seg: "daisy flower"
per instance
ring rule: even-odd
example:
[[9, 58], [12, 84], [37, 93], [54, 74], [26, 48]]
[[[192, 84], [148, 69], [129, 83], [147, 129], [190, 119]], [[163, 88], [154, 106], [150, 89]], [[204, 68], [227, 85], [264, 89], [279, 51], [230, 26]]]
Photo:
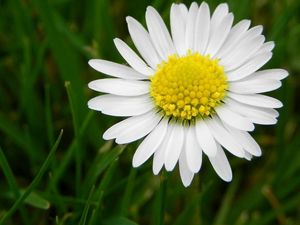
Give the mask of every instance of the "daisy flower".
[[250, 28], [250, 20], [243, 20], [233, 25], [234, 15], [228, 11], [228, 4], [221, 4], [211, 13], [207, 3], [203, 2], [199, 5], [195, 2], [188, 8], [183, 4], [173, 4], [170, 11], [170, 33], [159, 13], [153, 7], [149, 6], [146, 11], [146, 29], [136, 20], [130, 16], [126, 18], [131, 38], [139, 55], [124, 42], [118, 38], [114, 39], [115, 46], [128, 65], [119, 64], [99, 59], [93, 59], [89, 61], [89, 65], [96, 70], [112, 77], [90, 82], [88, 86], [95, 91], [107, 93], [91, 99], [88, 103], [88, 107], [108, 115], [127, 118], [109, 128], [103, 135], [104, 140], [114, 139], [119, 144], [126, 144], [144, 138], [133, 156], [133, 167], [139, 167], [153, 155], [153, 174], [158, 174], [163, 167], [168, 171], [172, 171], [178, 162], [180, 175], [184, 186], [189, 186], [195, 174], [200, 171], [203, 155], [207, 156], [216, 173], [225, 181], [229, 182], [232, 178], [232, 171], [224, 150], [238, 157], [249, 160], [254, 156], [261, 156], [261, 149], [248, 132], [253, 131], [256, 124], [270, 125], [277, 123], [278, 112], [273, 108], [279, 108], [283, 106], [279, 100], [260, 94], [277, 89], [281, 86], [281, 80], [288, 75], [287, 71], [280, 69], [258, 70], [271, 59], [274, 42], [265, 42], [262, 25]]

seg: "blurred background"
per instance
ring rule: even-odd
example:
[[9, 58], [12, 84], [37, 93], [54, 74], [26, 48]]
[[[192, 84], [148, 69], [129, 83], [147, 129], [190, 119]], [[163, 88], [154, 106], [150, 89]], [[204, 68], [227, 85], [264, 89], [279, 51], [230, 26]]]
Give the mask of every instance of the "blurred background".
[[[252, 26], [263, 24], [265, 39], [275, 41], [276, 45], [272, 59], [264, 68], [285, 68], [290, 74], [280, 89], [269, 94], [283, 101], [278, 124], [274, 126], [257, 126], [252, 134], [263, 149], [262, 157], [254, 159], [250, 162], [228, 155], [233, 170], [234, 178], [231, 183], [225, 183], [216, 175], [205, 157], [203, 167], [189, 188], [183, 188], [177, 168], [173, 173], [162, 173], [158, 176], [152, 175], [151, 160], [139, 169], [132, 169], [131, 160], [138, 143], [125, 146], [118, 146], [112, 142], [106, 142], [101, 139], [104, 130], [120, 119], [87, 110], [87, 100], [98, 94], [87, 89], [87, 85], [89, 81], [105, 77], [89, 67], [87, 63], [90, 58], [101, 58], [124, 63], [113, 44], [113, 37], [121, 38], [131, 45], [126, 25], [125, 17], [129, 14], [145, 24], [144, 13], [148, 4], [154, 6], [169, 25], [169, 11], [172, 1], [166, 0], [89, 0], [85, 1], [65, 0], [0, 0], [0, 220], [0, 224], [41, 225], [57, 224], [62, 225], [72, 224], [105, 225], [163, 225], [265, 225], [269, 224], [292, 225], [300, 225], [300, 132], [299, 125], [300, 71], [300, 0], [229, 0], [228, 4], [235, 17], [235, 23], [242, 19], [252, 19]], [[223, 1], [209, 0], [211, 10]], [[182, 1], [189, 5], [192, 1]]]

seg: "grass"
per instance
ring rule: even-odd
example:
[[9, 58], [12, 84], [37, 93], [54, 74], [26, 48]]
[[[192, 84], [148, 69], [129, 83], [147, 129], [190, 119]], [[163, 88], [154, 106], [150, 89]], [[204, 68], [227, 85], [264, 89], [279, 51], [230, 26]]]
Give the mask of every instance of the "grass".
[[[276, 44], [272, 60], [264, 67], [269, 68], [286, 68], [290, 74], [279, 90], [271, 93], [285, 104], [280, 110], [280, 116], [277, 126], [257, 126], [253, 135], [263, 149], [263, 156], [249, 162], [229, 156], [234, 175], [233, 181], [228, 184], [219, 179], [205, 157], [203, 167], [189, 188], [183, 188], [177, 171], [154, 176], [151, 170], [151, 161], [137, 169], [132, 169], [131, 162], [137, 143], [119, 146], [112, 142], [105, 142], [100, 135], [118, 119], [90, 111], [87, 107], [87, 100], [96, 94], [87, 88], [87, 82], [103, 77], [88, 66], [87, 61], [92, 58], [102, 58], [124, 63], [114, 47], [112, 38], [119, 37], [132, 45], [126, 26], [125, 16], [130, 15], [145, 23], [144, 14], [147, 5], [154, 5], [167, 22], [172, 1], [154, 0], [127, 1], [123, 0], [105, 0], [73, 1], [69, 0], [39, 1], [12, 0], [0, 2], [0, 148], [0, 224], [46, 225], [50, 224], [63, 225], [73, 224], [98, 225], [132, 225], [136, 224], [151, 225], [173, 224], [178, 225], [190, 224], [195, 225], [300, 225], [300, 150], [299, 108], [298, 104], [300, 79], [300, 46], [299, 42], [300, 28], [300, 2], [296, 0], [237, 1], [228, 0], [229, 5], [235, 16], [235, 22], [244, 18], [252, 19], [252, 25], [263, 24], [267, 40], [274, 40]], [[213, 8], [222, 1], [212, 0], [208, 4]], [[188, 4], [192, 1], [183, 1]]]

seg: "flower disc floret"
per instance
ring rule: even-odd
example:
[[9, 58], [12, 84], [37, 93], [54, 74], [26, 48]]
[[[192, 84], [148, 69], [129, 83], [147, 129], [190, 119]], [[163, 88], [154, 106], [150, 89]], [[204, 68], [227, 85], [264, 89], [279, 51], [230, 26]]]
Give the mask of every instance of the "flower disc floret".
[[218, 63], [218, 59], [211, 59], [210, 56], [203, 56], [198, 53], [189, 53], [185, 56], [180, 57], [176, 55], [169, 56], [168, 61], [160, 64], [155, 74], [151, 78], [150, 93], [154, 100], [155, 105], [167, 116], [173, 117], [180, 120], [191, 120], [197, 118], [201, 118], [209, 116], [214, 113], [214, 108], [218, 106], [226, 95], [226, 91], [228, 87], [227, 78], [222, 67]]

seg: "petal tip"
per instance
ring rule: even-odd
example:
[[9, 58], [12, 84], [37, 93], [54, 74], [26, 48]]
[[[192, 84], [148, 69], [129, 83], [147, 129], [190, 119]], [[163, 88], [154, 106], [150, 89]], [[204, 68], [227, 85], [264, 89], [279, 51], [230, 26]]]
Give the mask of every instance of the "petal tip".
[[203, 1], [200, 6], [201, 7], [205, 7], [203, 6], [208, 7], [209, 7], [207, 2], [205, 1]]
[[160, 171], [161, 170], [157, 168], [153, 168], [152, 170], [154, 175], [158, 175]]
[[130, 23], [134, 22], [134, 21], [133, 17], [129, 16], [125, 16], [127, 17], [125, 18], [127, 23], [129, 24]]
[[183, 184], [185, 188], [189, 187], [191, 185], [192, 181], [192, 180], [188, 181], [182, 181]]
[[135, 169], [136, 168], [142, 165], [143, 163], [139, 158], [136, 153], [135, 153], [132, 160], [132, 165]]
[[233, 177], [232, 171], [230, 168], [230, 170], [222, 174], [218, 174], [220, 178], [224, 181], [229, 183], [230, 182], [232, 181]]
[[120, 42], [120, 38], [114, 38], [113, 41], [115, 44]]
[[89, 82], [87, 86], [89, 87], [87, 88], [94, 90], [95, 88], [95, 83], [96, 82], [92, 81], [90, 82]]
[[175, 165], [172, 163], [166, 163], [165, 166], [166, 171], [170, 172], [173, 171], [174, 168], [176, 164]]
[[282, 102], [278, 100], [278, 104], [277, 104], [276, 108], [282, 108], [283, 107], [283, 103]]
[[198, 7], [198, 4], [196, 2], [192, 2], [191, 7]]
[[283, 69], [281, 69], [282, 71], [282, 75], [283, 79], [287, 77], [288, 75], [289, 77], [289, 74], [287, 70]]
[[147, 12], [148, 11], [152, 11], [156, 9], [152, 6], [147, 6], [146, 11]]
[[90, 59], [88, 62], [89, 65], [94, 68], [94, 65], [97, 61], [97, 59]]
[[88, 108], [93, 110], [100, 111], [101, 111], [97, 106], [95, 103], [94, 97], [93, 99], [90, 99], [87, 103]]
[[110, 140], [114, 139], [114, 137], [110, 137], [112, 136], [106, 131], [102, 136], [103, 139], [106, 140]]
[[137, 168], [138, 167], [141, 165], [138, 161], [134, 160], [136, 159], [134, 157], [132, 163], [133, 168]]
[[255, 130], [255, 127], [253, 123], [252, 122], [250, 126], [249, 124], [249, 130], [250, 132]]
[[229, 177], [224, 177], [222, 178], [225, 182], [229, 182], [228, 183], [232, 181], [232, 175], [227, 176]]
[[262, 156], [262, 152], [261, 149], [259, 149], [254, 156], [257, 157], [261, 157]]

